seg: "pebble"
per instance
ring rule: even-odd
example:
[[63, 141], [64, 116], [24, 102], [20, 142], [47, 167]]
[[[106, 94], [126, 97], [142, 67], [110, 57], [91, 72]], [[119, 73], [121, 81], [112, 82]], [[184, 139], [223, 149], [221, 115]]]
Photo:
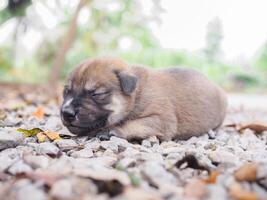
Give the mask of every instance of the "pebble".
[[46, 122], [44, 126], [46, 130], [54, 131], [58, 131], [58, 130], [62, 129], [62, 123], [59, 117], [55, 116], [50, 116]]
[[32, 171], [32, 168], [24, 162], [21, 160], [19, 160], [19, 161], [13, 164], [8, 170], [8, 172], [14, 175], [23, 173], [27, 173]]
[[160, 187], [161, 185], [161, 184], [165, 183], [172, 184], [176, 184], [176, 180], [174, 176], [170, 173], [167, 172], [162, 165], [155, 161], [148, 161], [147, 163], [146, 161], [142, 167], [142, 171], [150, 180], [151, 181], [155, 184]]
[[26, 184], [17, 189], [16, 194], [16, 200], [46, 200], [48, 199], [43, 189], [39, 187], [36, 185], [28, 183], [29, 184]]
[[93, 151], [90, 149], [81, 149], [83, 150], [73, 151], [71, 154], [71, 156], [75, 158], [90, 158], [94, 156]]
[[43, 168], [43, 169], [48, 167], [49, 165], [49, 160], [50, 160], [47, 156], [41, 155], [32, 155], [28, 154], [30, 155], [25, 155], [23, 158], [24, 162], [29, 165], [33, 168], [35, 169], [39, 168]]
[[118, 146], [118, 145], [111, 141], [101, 141], [100, 146], [104, 149], [108, 150], [109, 149], [113, 151], [114, 153], [118, 153], [118, 149], [119, 151]]
[[238, 163], [239, 161], [238, 157], [235, 155], [223, 149], [218, 149], [218, 147], [215, 151], [211, 151], [208, 155], [212, 162], [221, 163]]
[[0, 129], [0, 150], [2, 150], [8, 148], [15, 147], [21, 143], [23, 142], [23, 138], [22, 134], [18, 133], [13, 131], [7, 132], [2, 129]]
[[56, 156], [59, 152], [61, 150], [52, 143], [48, 142], [43, 142], [45, 143], [40, 143], [36, 148], [36, 152], [40, 154], [46, 154], [54, 156]]
[[4, 171], [20, 159], [19, 152], [18, 153], [17, 149], [13, 148], [14, 149], [6, 149], [0, 152], [0, 172], [3, 172]]
[[96, 151], [100, 148], [100, 140], [97, 138], [94, 138], [90, 139], [91, 140], [85, 142], [84, 147], [86, 149], [90, 149]]
[[[27, 199], [32, 200], [68, 199], [97, 200], [105, 200], [109, 199], [120, 200], [136, 199], [138, 194], [138, 199], [166, 199], [173, 200], [188, 199], [187, 197], [201, 198], [209, 200], [215, 199], [222, 200], [229, 199], [229, 188], [237, 182], [232, 174], [246, 162], [257, 162], [258, 166], [257, 173], [257, 182], [238, 182], [244, 189], [256, 193], [261, 200], [267, 196], [267, 175], [267, 151], [266, 144], [267, 132], [256, 135], [249, 128], [241, 134], [232, 129], [228, 130], [211, 131], [199, 137], [193, 137], [188, 140], [167, 141], [161, 142], [154, 136], [133, 144], [122, 138], [113, 136], [107, 141], [101, 141], [97, 138], [76, 137], [41, 143], [37, 143], [36, 137], [25, 137], [20, 133], [16, 131], [16, 127], [5, 127], [0, 129], [0, 197], [6, 195], [6, 199], [19, 200]], [[73, 136], [62, 124], [58, 112], [58, 106], [48, 104], [45, 110], [47, 116], [41, 121], [30, 115], [36, 110], [36, 106], [28, 106], [15, 112], [7, 113], [9, 119], [15, 126], [18, 112], [23, 116], [28, 116], [19, 120], [21, 128], [34, 128], [39, 127], [43, 129], [63, 133], [69, 136]], [[216, 170], [219, 174], [214, 184], [204, 184], [202, 180], [210, 176], [206, 170], [197, 170], [192, 167], [177, 168], [175, 164], [189, 154], [194, 156], [200, 165], [204, 166], [212, 171]], [[24, 179], [26, 178], [14, 179], [16, 174], [34, 172], [39, 170], [55, 173], [62, 178], [54, 181], [50, 180], [49, 191], [43, 181]], [[113, 197], [109, 196], [114, 190], [119, 194]], [[54, 177], [45, 176], [39, 179], [49, 179]], [[133, 188], [132, 184], [138, 186]]]
[[68, 151], [73, 149], [77, 147], [78, 145], [74, 140], [70, 139], [59, 139], [61, 140], [56, 140], [55, 143], [62, 151]]

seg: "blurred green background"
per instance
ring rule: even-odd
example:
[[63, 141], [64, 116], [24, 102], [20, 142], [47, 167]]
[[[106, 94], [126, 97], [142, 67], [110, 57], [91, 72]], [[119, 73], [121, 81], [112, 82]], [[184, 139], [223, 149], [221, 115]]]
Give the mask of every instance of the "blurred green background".
[[150, 22], [160, 26], [162, 13], [166, 12], [163, 8], [164, 1], [151, 0], [152, 8], [150, 15], [145, 15], [142, 11], [140, 1], [128, 0], [115, 0], [111, 1], [91, 0], [1, 0], [0, 7], [0, 36], [3, 40], [0, 44], [0, 82], [43, 83], [51, 81], [51, 75], [57, 81], [62, 81], [73, 67], [83, 59], [92, 57], [105, 55], [119, 57], [130, 63], [140, 63], [154, 68], [174, 66], [192, 67], [201, 71], [229, 91], [254, 92], [265, 92], [267, 87], [267, 43], [262, 45], [256, 57], [248, 63], [238, 63], [228, 62], [221, 58], [221, 44], [224, 38], [223, 25], [220, 18], [215, 18], [210, 21], [206, 28], [205, 44], [202, 49], [192, 52], [186, 50], [163, 48], [153, 32], [149, 27]]

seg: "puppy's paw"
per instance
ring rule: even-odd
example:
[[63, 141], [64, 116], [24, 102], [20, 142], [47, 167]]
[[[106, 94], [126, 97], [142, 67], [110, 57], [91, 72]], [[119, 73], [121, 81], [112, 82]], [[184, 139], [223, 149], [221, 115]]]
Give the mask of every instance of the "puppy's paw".
[[97, 133], [96, 137], [100, 139], [98, 140], [104, 141], [111, 140], [109, 139], [113, 136], [117, 136], [117, 133], [113, 130], [108, 130], [106, 131], [105, 131]]

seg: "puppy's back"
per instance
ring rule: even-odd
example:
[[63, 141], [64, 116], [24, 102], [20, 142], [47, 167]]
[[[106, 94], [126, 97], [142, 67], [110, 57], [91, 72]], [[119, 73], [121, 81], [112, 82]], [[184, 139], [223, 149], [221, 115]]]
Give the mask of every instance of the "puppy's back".
[[190, 137], [194, 135], [199, 135], [208, 131], [211, 129], [215, 129], [221, 125], [225, 117], [227, 104], [226, 96], [222, 89], [218, 86], [207, 79], [204, 75], [197, 71], [192, 69], [186, 68], [170, 68], [162, 71], [170, 77], [171, 81], [169, 82], [171, 87], [169, 92], [172, 92], [173, 100], [176, 112], [177, 122], [178, 120], [177, 128], [179, 131], [179, 138], [186, 138]]

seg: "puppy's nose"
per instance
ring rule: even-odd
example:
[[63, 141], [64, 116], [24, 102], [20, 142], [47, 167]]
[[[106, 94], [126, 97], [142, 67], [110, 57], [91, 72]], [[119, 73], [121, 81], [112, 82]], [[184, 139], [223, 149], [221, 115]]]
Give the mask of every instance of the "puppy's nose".
[[63, 106], [62, 111], [62, 115], [65, 121], [70, 122], [71, 122], [75, 119], [76, 113], [73, 107], [71, 106]]

